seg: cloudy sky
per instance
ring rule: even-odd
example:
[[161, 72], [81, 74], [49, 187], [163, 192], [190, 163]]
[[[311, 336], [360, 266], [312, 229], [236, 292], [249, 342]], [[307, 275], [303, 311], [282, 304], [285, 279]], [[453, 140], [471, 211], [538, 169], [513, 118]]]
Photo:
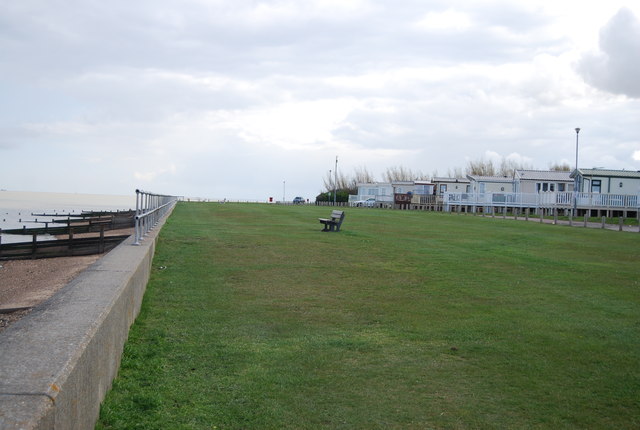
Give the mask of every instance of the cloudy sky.
[[386, 168], [396, 166], [442, 176], [472, 160], [511, 160], [545, 170], [552, 163], [575, 163], [575, 127], [580, 127], [580, 166], [640, 170], [640, 8], [635, 1], [524, 0], [520, 1], [390, 0], [109, 0], [0, 0], [0, 188], [11, 190], [131, 194], [136, 188], [191, 197], [248, 199], [313, 197], [321, 191], [323, 178], [338, 160], [338, 170], [347, 174], [364, 167], [380, 181]]

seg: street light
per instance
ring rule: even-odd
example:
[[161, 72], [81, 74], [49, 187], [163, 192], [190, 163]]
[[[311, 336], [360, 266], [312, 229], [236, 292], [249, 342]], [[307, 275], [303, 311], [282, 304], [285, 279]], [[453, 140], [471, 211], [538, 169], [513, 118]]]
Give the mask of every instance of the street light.
[[574, 215], [577, 215], [577, 202], [578, 182], [579, 184], [578, 177], [578, 142], [579, 144], [578, 135], [579, 137], [580, 128], [575, 128], [576, 134], [576, 159], [575, 163], [574, 184]]
[[575, 128], [576, 134], [576, 160], [575, 165], [576, 171], [578, 168], [578, 138], [580, 130], [580, 128]]
[[337, 172], [338, 156], [336, 156], [335, 167], [334, 173], [335, 177], [334, 184], [334, 197], [333, 201], [334, 207], [336, 204], [337, 184]]

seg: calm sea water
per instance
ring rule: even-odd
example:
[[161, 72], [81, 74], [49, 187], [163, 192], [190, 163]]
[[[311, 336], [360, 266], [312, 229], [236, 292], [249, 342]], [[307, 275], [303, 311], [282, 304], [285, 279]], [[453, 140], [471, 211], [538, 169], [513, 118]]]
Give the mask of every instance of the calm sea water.
[[[78, 214], [84, 211], [111, 211], [135, 209], [136, 199], [135, 192], [131, 196], [111, 195], [85, 194], [57, 193], [29, 192], [0, 191], [0, 229], [30, 228], [44, 226], [44, 221], [49, 222], [53, 219], [62, 219], [64, 214]], [[2, 234], [2, 242], [5, 243], [25, 241], [25, 236], [19, 236]], [[59, 214], [59, 217], [31, 215], [44, 213], [49, 214]]]

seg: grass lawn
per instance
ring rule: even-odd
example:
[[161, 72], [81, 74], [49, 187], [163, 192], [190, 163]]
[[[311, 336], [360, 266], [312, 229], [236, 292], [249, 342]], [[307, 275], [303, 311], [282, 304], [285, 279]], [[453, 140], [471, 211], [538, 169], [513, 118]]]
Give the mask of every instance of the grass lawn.
[[640, 234], [546, 225], [531, 222], [420, 212], [347, 208], [341, 233], [323, 233], [316, 218], [328, 216], [332, 208], [249, 204], [180, 203], [162, 230], [142, 311], [130, 333], [118, 378], [102, 407], [98, 429], [140, 428], [201, 429], [390, 429], [506, 429], [631, 429], [640, 427]]

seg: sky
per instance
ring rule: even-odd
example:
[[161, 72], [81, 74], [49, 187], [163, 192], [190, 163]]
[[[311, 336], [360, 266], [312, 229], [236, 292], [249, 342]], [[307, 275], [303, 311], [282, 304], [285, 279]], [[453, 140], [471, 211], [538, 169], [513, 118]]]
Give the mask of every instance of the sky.
[[330, 169], [349, 176], [363, 168], [380, 181], [385, 170], [398, 166], [431, 176], [442, 176], [475, 160], [499, 161], [504, 159], [542, 170], [560, 162], [575, 167], [577, 126], [579, 167], [640, 170], [640, 6], [637, 1], [511, 0], [263, 0], [109, 0], [0, 0], [0, 190], [132, 195], [137, 189], [189, 197], [247, 200], [316, 198]]

